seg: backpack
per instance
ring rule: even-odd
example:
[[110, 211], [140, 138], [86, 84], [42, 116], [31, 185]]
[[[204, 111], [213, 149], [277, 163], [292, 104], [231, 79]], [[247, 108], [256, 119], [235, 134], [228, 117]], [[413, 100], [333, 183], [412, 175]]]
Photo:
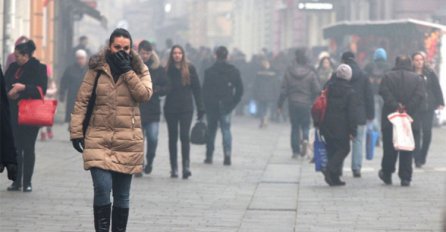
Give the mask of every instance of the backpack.
[[328, 88], [325, 88], [321, 93], [315, 100], [313, 104], [311, 109], [311, 113], [313, 121], [313, 123], [315, 127], [319, 127], [323, 122], [324, 120], [327, 107], [327, 102]]

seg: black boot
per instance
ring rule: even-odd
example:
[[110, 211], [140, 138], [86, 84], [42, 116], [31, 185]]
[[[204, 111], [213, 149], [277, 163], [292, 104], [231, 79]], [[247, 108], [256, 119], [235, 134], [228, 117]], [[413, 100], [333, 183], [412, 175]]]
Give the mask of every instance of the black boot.
[[230, 166], [231, 164], [231, 156], [229, 155], [225, 155], [224, 158], [224, 165], [226, 166]]
[[170, 155], [172, 156], [170, 156], [171, 173], [171, 178], [178, 178], [178, 169], [177, 158], [178, 157]]
[[192, 175], [190, 169], [190, 160], [188, 159], [183, 159], [182, 163], [183, 165], [183, 179], [187, 179]]
[[127, 222], [128, 220], [129, 208], [122, 208], [113, 206], [112, 219], [112, 232], [125, 232], [126, 230]]
[[101, 206], [94, 206], [94, 221], [95, 231], [98, 232], [108, 232], [110, 227], [110, 220], [111, 208], [111, 204], [107, 204], [109, 205]]

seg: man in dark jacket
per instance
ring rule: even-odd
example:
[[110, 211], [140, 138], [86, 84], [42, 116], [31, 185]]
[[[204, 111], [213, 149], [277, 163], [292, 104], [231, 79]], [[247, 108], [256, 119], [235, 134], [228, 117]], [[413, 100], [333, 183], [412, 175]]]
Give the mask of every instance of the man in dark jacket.
[[374, 99], [372, 89], [368, 78], [356, 62], [354, 54], [351, 52], [345, 52], [342, 56], [342, 62], [350, 66], [352, 70], [352, 78], [351, 83], [354, 89], [357, 94], [357, 120], [358, 126], [357, 131], [357, 135], [352, 143], [352, 167], [353, 176], [357, 178], [361, 177], [361, 169], [362, 165], [363, 153], [365, 150], [366, 128], [368, 122], [371, 123], [374, 118]]
[[[168, 90], [168, 84], [164, 69], [161, 65], [160, 61], [150, 42], [144, 40], [139, 43], [138, 51], [143, 61], [149, 69], [152, 78], [153, 94], [149, 102], [140, 103], [141, 118], [142, 124], [147, 142], [146, 157], [147, 161], [143, 171], [147, 174], [151, 174], [153, 167], [153, 162], [155, 157], [158, 140], [160, 116], [161, 114], [160, 97], [165, 96]], [[140, 174], [135, 176], [142, 176]]]
[[340, 180], [344, 160], [350, 151], [350, 140], [354, 138], [357, 132], [356, 115], [357, 106], [356, 105], [356, 95], [350, 83], [352, 72], [351, 68], [345, 64], [341, 64], [331, 78], [327, 85], [327, 89], [328, 93], [327, 98], [327, 107], [325, 116], [320, 128], [320, 133], [324, 136], [327, 146], [327, 166], [323, 173], [325, 177], [325, 181], [331, 186], [341, 186], [346, 184]]
[[0, 130], [0, 173], [2, 173], [6, 167], [8, 174], [8, 179], [15, 181], [17, 174], [17, 153], [14, 141], [14, 138], [11, 126], [10, 116], [9, 103], [6, 92], [5, 80], [3, 74], [1, 67], [0, 68]]
[[217, 60], [214, 65], [206, 70], [203, 86], [203, 97], [208, 123], [208, 138], [205, 163], [211, 164], [213, 156], [216, 133], [218, 124], [220, 124], [223, 138], [224, 160], [224, 165], [231, 165], [232, 139], [230, 128], [231, 120], [231, 113], [240, 101], [243, 94], [243, 85], [241, 79], [239, 70], [232, 65], [227, 63], [228, 51], [226, 47], [222, 46], [217, 48], [216, 53]]
[[70, 122], [71, 118], [71, 114], [74, 107], [75, 102], [78, 91], [83, 80], [88, 67], [87, 65], [88, 61], [88, 57], [87, 52], [81, 49], [76, 51], [76, 62], [67, 68], [64, 72], [60, 82], [59, 100], [63, 103], [66, 97], [65, 121], [66, 122]]
[[[305, 49], [298, 49], [296, 52], [296, 62], [295, 62], [287, 68], [282, 84], [281, 93], [278, 104], [279, 110], [282, 111], [283, 104], [286, 98], [288, 100], [291, 125], [292, 125], [291, 132], [291, 145], [293, 153], [293, 158], [297, 158], [299, 155], [304, 156], [306, 155], [306, 149], [309, 139], [310, 117], [310, 109], [316, 96], [320, 93], [321, 89], [315, 70], [307, 64], [308, 60]], [[304, 136], [301, 142], [300, 133]], [[302, 148], [301, 150], [300, 143], [302, 143]]]
[[419, 107], [424, 100], [424, 94], [425, 90], [422, 80], [418, 75], [411, 71], [411, 59], [407, 56], [398, 56], [393, 70], [386, 74], [382, 81], [380, 88], [380, 93], [383, 98], [384, 102], [382, 117], [383, 151], [383, 155], [381, 167], [379, 174], [380, 179], [386, 184], [392, 184], [391, 176], [395, 169], [395, 165], [399, 154], [399, 175], [402, 186], [410, 186], [412, 175], [412, 151], [396, 151], [393, 144], [393, 128], [391, 123], [387, 117], [388, 115], [397, 111], [402, 112], [407, 112], [413, 118], [412, 129], [415, 138], [420, 129], [418, 114], [419, 116]]

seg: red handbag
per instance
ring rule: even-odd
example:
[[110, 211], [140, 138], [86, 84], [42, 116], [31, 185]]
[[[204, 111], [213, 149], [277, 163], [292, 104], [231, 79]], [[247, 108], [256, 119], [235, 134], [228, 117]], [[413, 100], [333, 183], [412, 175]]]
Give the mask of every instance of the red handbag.
[[37, 87], [38, 90], [41, 96], [41, 99], [24, 99], [18, 102], [18, 125], [35, 126], [52, 126], [54, 122], [54, 119], [57, 106], [57, 100], [45, 100], [43, 94], [41, 87]]

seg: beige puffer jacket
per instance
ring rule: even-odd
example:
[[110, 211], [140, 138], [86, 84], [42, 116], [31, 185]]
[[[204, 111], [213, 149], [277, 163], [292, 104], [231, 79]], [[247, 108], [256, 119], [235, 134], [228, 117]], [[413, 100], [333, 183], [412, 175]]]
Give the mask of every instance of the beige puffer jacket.
[[152, 84], [150, 74], [146, 66], [136, 52], [132, 51], [132, 71], [122, 74], [116, 84], [111, 74], [110, 68], [106, 61], [105, 54], [105, 50], [90, 59], [89, 68], [80, 87], [72, 114], [70, 127], [71, 139], [83, 138], [82, 123], [85, 117], [88, 102], [90, 98], [97, 72], [101, 72], [96, 91], [97, 96], [95, 105], [86, 135], [84, 153], [83, 151], [84, 167], [86, 170], [95, 167], [116, 172], [130, 174], [138, 173], [142, 172], [144, 143], [141, 125], [139, 106], [139, 102], [148, 101], [152, 94]]

